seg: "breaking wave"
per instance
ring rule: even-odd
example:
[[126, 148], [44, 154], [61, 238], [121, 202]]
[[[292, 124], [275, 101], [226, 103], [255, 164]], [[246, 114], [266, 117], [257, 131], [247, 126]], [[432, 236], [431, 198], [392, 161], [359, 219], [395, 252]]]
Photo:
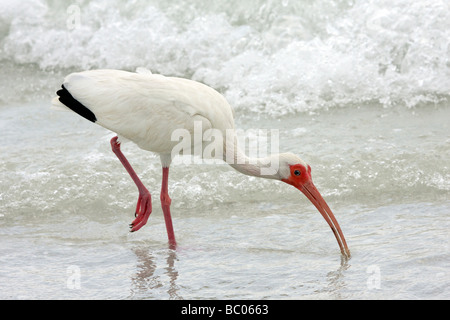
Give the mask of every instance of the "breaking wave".
[[0, 102], [48, 98], [66, 73], [76, 70], [99, 68], [110, 68], [132, 70], [142, 65], [157, 73], [191, 78], [205, 83], [221, 91], [235, 108], [244, 112], [263, 112], [274, 116], [339, 106], [358, 106], [369, 103], [389, 107], [398, 105], [410, 107], [426, 104], [433, 104], [448, 100], [450, 89], [450, 4], [446, 1], [330, 1], [287, 1], [228, 1], [220, 4], [204, 0], [184, 2], [174, 1], [75, 1], [71, 3], [46, 0], [9, 1], [0, 0], [0, 61], [5, 75], [1, 81], [2, 89]]

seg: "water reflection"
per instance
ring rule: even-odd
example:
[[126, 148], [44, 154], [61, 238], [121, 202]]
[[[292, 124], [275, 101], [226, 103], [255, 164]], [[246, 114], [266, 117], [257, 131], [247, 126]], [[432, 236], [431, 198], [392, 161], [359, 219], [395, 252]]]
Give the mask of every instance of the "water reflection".
[[327, 280], [328, 284], [325, 290], [327, 292], [331, 295], [333, 299], [343, 299], [341, 292], [346, 287], [345, 276], [345, 271], [350, 267], [349, 263], [349, 258], [341, 256], [341, 261], [340, 266], [337, 270], [328, 272], [327, 275]]
[[[178, 272], [175, 267], [175, 261], [177, 260], [176, 251], [170, 248], [166, 250], [161, 250], [155, 251], [154, 247], [143, 245], [137, 245], [132, 249], [137, 258], [136, 273], [131, 279], [132, 283], [131, 291], [134, 298], [152, 298], [154, 297], [161, 298], [161, 292], [166, 292], [168, 296], [167, 299], [183, 299], [178, 294], [178, 287], [176, 283], [178, 276]], [[160, 270], [164, 270], [163, 274]]]

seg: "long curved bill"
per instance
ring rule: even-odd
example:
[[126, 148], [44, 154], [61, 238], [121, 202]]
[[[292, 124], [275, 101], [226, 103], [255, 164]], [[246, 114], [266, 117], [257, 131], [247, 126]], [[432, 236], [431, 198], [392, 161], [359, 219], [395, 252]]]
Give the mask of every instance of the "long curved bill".
[[305, 195], [314, 205], [319, 211], [326, 221], [332, 230], [336, 238], [340, 248], [342, 254], [348, 258], [350, 258], [350, 252], [346, 243], [346, 241], [339, 225], [331, 210], [317, 189], [311, 180], [298, 189], [303, 192]]

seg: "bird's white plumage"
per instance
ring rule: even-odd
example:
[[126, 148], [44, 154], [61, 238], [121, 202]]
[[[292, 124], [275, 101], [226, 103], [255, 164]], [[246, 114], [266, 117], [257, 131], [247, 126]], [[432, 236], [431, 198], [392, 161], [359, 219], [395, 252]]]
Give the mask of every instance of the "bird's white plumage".
[[75, 99], [85, 106], [95, 114], [98, 124], [137, 144], [140, 148], [162, 154], [169, 154], [178, 141], [171, 141], [172, 132], [177, 129], [186, 129], [193, 134], [195, 121], [201, 121], [203, 131], [213, 128], [223, 131], [234, 128], [233, 111], [223, 96], [213, 89], [196, 81], [173, 77], [167, 77], [157, 74], [153, 74], [148, 70], [139, 68], [137, 73], [115, 70], [93, 70], [70, 74], [65, 79], [63, 85]]
[[[169, 77], [154, 73], [144, 68], [138, 68], [136, 73], [110, 69], [84, 71], [68, 75], [64, 80], [63, 85], [75, 99], [94, 113], [98, 124], [118, 134], [119, 139], [124, 138], [137, 144], [140, 148], [160, 154], [163, 167], [169, 167], [173, 148], [180, 142], [176, 139], [172, 140], [172, 133], [178, 129], [185, 129], [193, 135], [195, 123], [201, 123], [202, 134], [209, 129], [216, 129], [221, 131], [223, 138], [224, 159], [235, 169], [247, 175], [261, 176], [261, 168], [270, 166], [276, 162], [277, 168], [270, 174], [264, 174], [264, 178], [279, 179], [285, 179], [290, 175], [289, 166], [296, 163], [308, 165], [297, 156], [290, 153], [274, 154], [262, 159], [249, 159], [242, 150], [238, 148], [236, 138], [230, 140], [226, 131], [231, 130], [234, 134], [234, 111], [223, 96], [215, 90], [201, 83], [183, 78]], [[54, 106], [66, 108], [56, 97], [53, 101]], [[190, 148], [194, 149], [194, 142]]]

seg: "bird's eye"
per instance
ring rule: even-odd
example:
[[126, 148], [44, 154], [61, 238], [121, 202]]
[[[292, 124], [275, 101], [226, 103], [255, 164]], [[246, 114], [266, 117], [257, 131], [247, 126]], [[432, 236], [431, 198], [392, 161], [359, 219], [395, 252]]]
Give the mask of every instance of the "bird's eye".
[[299, 176], [300, 176], [301, 172], [299, 170], [295, 170], [294, 173], [294, 175]]

